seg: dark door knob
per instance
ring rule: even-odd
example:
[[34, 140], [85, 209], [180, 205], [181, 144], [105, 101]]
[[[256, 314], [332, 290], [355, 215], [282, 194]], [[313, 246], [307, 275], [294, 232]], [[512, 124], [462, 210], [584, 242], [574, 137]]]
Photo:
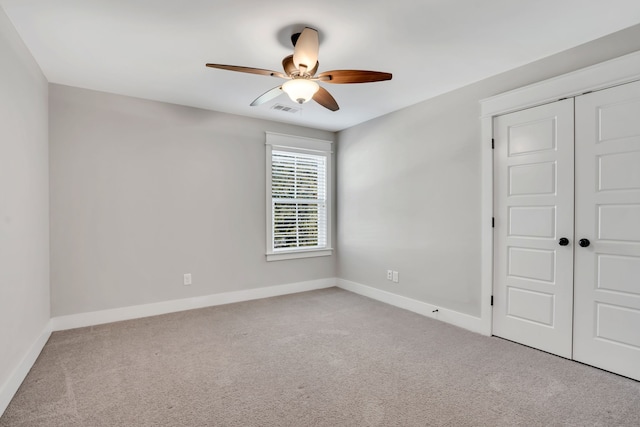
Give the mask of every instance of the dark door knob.
[[569, 243], [569, 239], [564, 237], [562, 238], [560, 238], [558, 243], [559, 243], [560, 246], [567, 246]]
[[590, 241], [588, 239], [584, 239], [584, 238], [579, 240], [579, 245], [582, 247], [586, 247], [590, 246]]

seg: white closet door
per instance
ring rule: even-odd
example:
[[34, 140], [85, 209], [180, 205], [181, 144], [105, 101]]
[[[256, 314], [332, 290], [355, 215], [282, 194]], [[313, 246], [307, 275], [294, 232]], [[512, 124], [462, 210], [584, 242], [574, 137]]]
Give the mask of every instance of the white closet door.
[[[572, 355], [573, 254], [574, 148], [574, 107], [573, 98], [494, 118], [494, 204], [495, 226], [493, 334], [498, 336], [568, 358]], [[559, 238], [567, 238], [567, 246], [559, 245]]]
[[575, 296], [574, 359], [598, 367], [640, 380], [640, 81], [589, 94], [576, 98], [576, 239], [588, 239], [591, 244], [586, 247], [575, 246]]

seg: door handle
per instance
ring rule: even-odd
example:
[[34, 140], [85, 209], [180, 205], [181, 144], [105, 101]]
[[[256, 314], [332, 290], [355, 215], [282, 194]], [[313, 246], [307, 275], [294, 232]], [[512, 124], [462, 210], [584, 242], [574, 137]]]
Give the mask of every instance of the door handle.
[[584, 238], [579, 240], [579, 245], [584, 248], [590, 246], [590, 241], [587, 239]]
[[561, 237], [558, 242], [560, 246], [567, 246], [569, 243], [569, 239], [564, 237]]

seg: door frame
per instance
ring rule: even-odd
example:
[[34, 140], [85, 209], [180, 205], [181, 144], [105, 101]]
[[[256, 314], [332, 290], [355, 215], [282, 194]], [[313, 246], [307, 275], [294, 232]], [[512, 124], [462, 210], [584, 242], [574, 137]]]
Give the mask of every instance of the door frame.
[[493, 117], [557, 101], [564, 98], [578, 96], [586, 93], [640, 80], [640, 50], [611, 60], [523, 87], [481, 100], [481, 133], [480, 140], [482, 145], [481, 156], [481, 223], [483, 227], [481, 231], [481, 330], [487, 335], [492, 335], [492, 315], [493, 275], [494, 255], [492, 222], [494, 197], [493, 192], [493, 152], [492, 148], [493, 130]]

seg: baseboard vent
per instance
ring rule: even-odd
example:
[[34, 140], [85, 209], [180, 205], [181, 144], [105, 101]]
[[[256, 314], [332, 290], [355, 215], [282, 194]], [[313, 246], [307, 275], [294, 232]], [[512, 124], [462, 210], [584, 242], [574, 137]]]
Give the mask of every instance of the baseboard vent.
[[294, 114], [299, 112], [302, 109], [293, 107], [280, 104], [276, 104], [271, 107], [271, 109], [275, 110]]

